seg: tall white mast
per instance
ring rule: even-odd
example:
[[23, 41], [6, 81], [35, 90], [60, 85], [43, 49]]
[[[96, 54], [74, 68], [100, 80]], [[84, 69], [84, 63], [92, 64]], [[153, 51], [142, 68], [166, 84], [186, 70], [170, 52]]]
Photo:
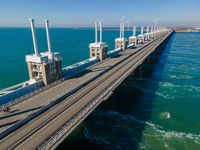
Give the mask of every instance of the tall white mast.
[[136, 36], [136, 26], [133, 26], [133, 36]]
[[124, 15], [122, 19], [120, 22], [120, 38], [124, 38], [124, 27], [125, 29], [124, 22]]
[[32, 34], [33, 42], [35, 55], [38, 56], [39, 56], [38, 49], [37, 41], [35, 31], [34, 23], [34, 19], [30, 18], [29, 20], [30, 22]]
[[143, 25], [141, 28], [141, 35], [143, 35]]
[[120, 23], [120, 38], [122, 38], [122, 23]]
[[102, 21], [99, 22], [100, 34], [100, 43], [102, 43]]
[[149, 33], [149, 26], [147, 26], [147, 33]]
[[50, 34], [49, 29], [49, 20], [45, 19], [45, 21], [46, 33], [47, 39], [48, 49], [49, 53], [52, 53], [51, 44]]
[[98, 22], [95, 22], [95, 43], [98, 43]]
[[124, 22], [123, 20], [122, 27], [122, 38], [124, 38]]

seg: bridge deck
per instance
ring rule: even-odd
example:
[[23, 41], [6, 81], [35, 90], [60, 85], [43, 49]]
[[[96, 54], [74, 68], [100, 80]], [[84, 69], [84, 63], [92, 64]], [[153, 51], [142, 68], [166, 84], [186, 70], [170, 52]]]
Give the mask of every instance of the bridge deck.
[[103, 72], [110, 69], [113, 66], [130, 55], [130, 54], [135, 52], [142, 47], [148, 43], [150, 42], [148, 41], [143, 45], [139, 45], [136, 49], [128, 50], [125, 52], [121, 52], [119, 56], [120, 57], [115, 57], [96, 64], [92, 66], [87, 68], [85, 72], [80, 73], [65, 81], [55, 86], [29, 98], [25, 100], [10, 107], [11, 111], [10, 113], [6, 113], [0, 112], [1, 117], [0, 118], [0, 132], [2, 132], [7, 129], [14, 125], [21, 120], [25, 119], [28, 116], [48, 105], [67, 93], [74, 90], [82, 85], [88, 81], [91, 80], [96, 77]]
[[[70, 91], [78, 87], [85, 82], [98, 75], [98, 77], [93, 81], [86, 85], [82, 88], [63, 100], [54, 107], [53, 107], [46, 112], [31, 121], [24, 126], [15, 131], [15, 133], [5, 138], [1, 141], [0, 145], [2, 149], [12, 148], [25, 149], [34, 149], [41, 144], [57, 131], [68, 121], [74, 116], [86, 107], [89, 103], [95, 104], [95, 108], [101, 102], [94, 99], [100, 97], [102, 100], [102, 93], [112, 90], [134, 69], [153, 51], [160, 42], [166, 38], [170, 34], [168, 34], [154, 41], [155, 42], [148, 41], [149, 45], [138, 52], [139, 48], [132, 50], [127, 50], [126, 52], [122, 52], [120, 56], [105, 61], [92, 66], [88, 68], [88, 72], [65, 81], [58, 85], [30, 98], [23, 102], [13, 106], [13, 110], [20, 110], [22, 113], [12, 115], [1, 119], [2, 120], [7, 120], [11, 121], [18, 118], [22, 115], [25, 115], [20, 119], [23, 119], [33, 112], [38, 110], [42, 106], [46, 105]], [[23, 114], [23, 111], [32, 109], [35, 108], [39, 108], [35, 110], [28, 111]], [[85, 114], [89, 114], [86, 110]], [[100, 76], [99, 76], [101, 73], [104, 73]], [[108, 70], [105, 72], [103, 71]]]

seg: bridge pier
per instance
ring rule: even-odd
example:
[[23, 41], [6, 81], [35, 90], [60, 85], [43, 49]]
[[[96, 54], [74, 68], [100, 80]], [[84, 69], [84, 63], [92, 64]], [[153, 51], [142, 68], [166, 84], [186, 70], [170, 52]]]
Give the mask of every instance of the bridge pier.
[[[97, 21], [99, 22], [95, 22], [95, 43], [90, 43], [89, 47], [90, 49], [90, 58], [94, 58], [95, 57], [100, 59], [100, 61], [101, 61], [107, 58], [108, 47], [107, 43], [103, 42], [102, 41], [102, 21]], [[99, 26], [100, 37], [100, 41], [98, 41], [98, 28]]]
[[124, 20], [122, 20], [122, 22], [120, 24], [120, 37], [115, 39], [115, 49], [120, 49], [124, 51], [127, 49], [128, 41], [124, 36]]

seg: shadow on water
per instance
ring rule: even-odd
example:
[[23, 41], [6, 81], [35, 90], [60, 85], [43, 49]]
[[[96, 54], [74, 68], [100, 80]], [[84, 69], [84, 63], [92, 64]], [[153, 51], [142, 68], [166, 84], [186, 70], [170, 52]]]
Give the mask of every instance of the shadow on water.
[[173, 34], [169, 41], [159, 47], [153, 54], [147, 58], [143, 64], [139, 67], [122, 83], [120, 85], [114, 92], [112, 96], [108, 100], [103, 103], [84, 121], [71, 133], [71, 135], [62, 142], [57, 149], [97, 149], [128, 149], [132, 150], [136, 149], [140, 149], [143, 134], [146, 124], [151, 116], [153, 106], [158, 85], [162, 77], [162, 73], [166, 63], [168, 55], [163, 54], [169, 52], [163, 51], [165, 46], [168, 42], [172, 42], [173, 38]]

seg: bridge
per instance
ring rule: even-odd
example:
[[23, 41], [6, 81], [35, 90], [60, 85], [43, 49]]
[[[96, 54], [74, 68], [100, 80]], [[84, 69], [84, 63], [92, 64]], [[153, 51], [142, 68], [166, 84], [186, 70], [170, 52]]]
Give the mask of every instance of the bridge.
[[135, 47], [130, 46], [113, 57], [104, 59], [100, 62], [88, 67], [84, 70], [65, 80], [60, 80], [47, 88], [38, 90], [36, 94], [30, 96], [23, 100], [13, 104], [10, 107], [10, 113], [5, 113], [1, 112], [0, 122], [1, 126], [0, 131], [0, 146], [2, 150], [7, 149], [54, 149], [82, 122], [98, 105], [109, 97], [117, 86], [133, 71], [142, 64], [142, 62], [162, 44], [168, 39], [173, 32], [173, 30], [166, 30], [143, 42], [143, 44], [139, 44]]

